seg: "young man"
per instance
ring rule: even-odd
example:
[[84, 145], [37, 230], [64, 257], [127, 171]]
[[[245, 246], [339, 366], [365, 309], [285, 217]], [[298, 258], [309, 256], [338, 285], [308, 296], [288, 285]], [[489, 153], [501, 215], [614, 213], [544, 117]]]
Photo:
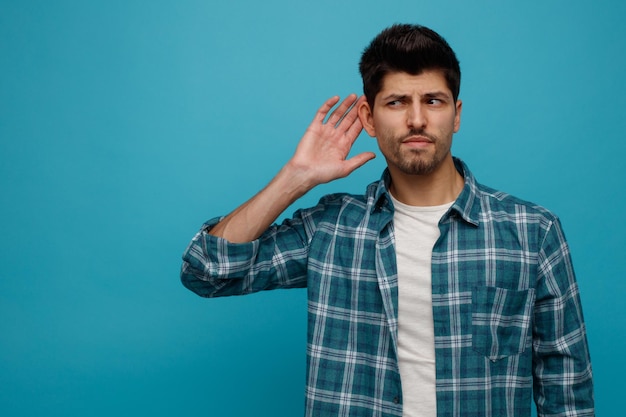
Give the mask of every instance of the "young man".
[[[181, 276], [185, 286], [204, 297], [246, 294], [267, 289], [306, 287], [308, 292], [308, 324], [306, 416], [530, 416], [533, 392], [539, 416], [594, 416], [590, 360], [579, 297], [568, 249], [558, 219], [547, 210], [478, 184], [465, 164], [450, 153], [453, 134], [459, 130], [462, 106], [459, 95], [460, 69], [454, 52], [440, 35], [420, 25], [394, 25], [377, 36], [363, 53], [360, 65], [365, 97], [349, 96], [333, 111], [340, 98], [329, 99], [319, 110], [292, 157], [267, 187], [226, 217], [208, 221], [186, 249]], [[381, 180], [368, 185], [364, 195], [333, 194], [322, 198], [317, 206], [298, 211], [281, 225], [273, 224], [282, 211], [315, 186], [347, 175], [375, 156], [368, 152], [346, 159], [362, 128], [375, 137], [388, 165]]]

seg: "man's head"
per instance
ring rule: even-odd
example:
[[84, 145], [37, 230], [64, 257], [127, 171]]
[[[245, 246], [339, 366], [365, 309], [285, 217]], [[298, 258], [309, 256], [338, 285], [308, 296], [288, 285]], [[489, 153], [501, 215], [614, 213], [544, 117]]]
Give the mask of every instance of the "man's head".
[[459, 63], [454, 52], [448, 44], [442, 37], [432, 30], [420, 25], [398, 24], [384, 30], [376, 36], [364, 51], [359, 65], [359, 69], [362, 77], [364, 94], [371, 108], [374, 108], [375, 99], [382, 86], [385, 75], [396, 72], [403, 72], [413, 75], [417, 75], [428, 70], [436, 70], [441, 71], [456, 103], [459, 94], [461, 73]]
[[413, 25], [395, 25], [381, 32], [364, 51], [360, 65], [366, 99], [358, 103], [358, 115], [365, 131], [372, 137], [376, 137], [379, 147], [385, 158], [394, 182], [402, 177], [429, 176], [442, 172], [456, 172], [451, 154], [452, 137], [460, 128], [462, 101], [458, 99], [460, 79], [459, 65], [454, 53], [445, 40], [430, 29]]

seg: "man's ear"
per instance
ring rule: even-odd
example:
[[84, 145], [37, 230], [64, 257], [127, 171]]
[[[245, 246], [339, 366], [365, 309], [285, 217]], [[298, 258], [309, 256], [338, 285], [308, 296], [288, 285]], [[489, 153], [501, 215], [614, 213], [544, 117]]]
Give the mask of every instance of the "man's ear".
[[455, 107], [456, 107], [454, 123], [454, 133], [456, 133], [459, 131], [461, 122], [462, 102], [461, 100], [457, 100]]
[[372, 137], [376, 136], [375, 128], [373, 118], [373, 112], [367, 100], [363, 100], [359, 105], [357, 111], [358, 109], [358, 116], [365, 131]]

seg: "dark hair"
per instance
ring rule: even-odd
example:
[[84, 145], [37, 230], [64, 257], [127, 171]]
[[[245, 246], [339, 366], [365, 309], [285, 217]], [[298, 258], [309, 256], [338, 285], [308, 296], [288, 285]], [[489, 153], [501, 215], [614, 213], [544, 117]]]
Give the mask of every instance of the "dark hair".
[[381, 89], [384, 76], [389, 73], [398, 72], [405, 72], [416, 76], [426, 70], [440, 70], [444, 76], [456, 103], [459, 94], [461, 73], [459, 63], [454, 52], [446, 41], [438, 34], [425, 26], [406, 24], [396, 24], [384, 30], [374, 38], [364, 51], [361, 57], [359, 68], [363, 82], [363, 90], [372, 110], [375, 97]]

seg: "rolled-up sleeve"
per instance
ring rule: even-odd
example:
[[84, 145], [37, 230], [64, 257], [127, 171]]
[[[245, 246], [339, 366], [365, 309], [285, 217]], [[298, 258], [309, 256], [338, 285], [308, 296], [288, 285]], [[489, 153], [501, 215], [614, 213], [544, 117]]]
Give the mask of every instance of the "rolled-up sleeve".
[[200, 296], [211, 297], [248, 294], [264, 290], [283, 288], [297, 288], [306, 286], [306, 268], [308, 248], [302, 220], [298, 218], [287, 220], [280, 225], [273, 225], [258, 239], [248, 243], [232, 243], [224, 239], [212, 235], [207, 232], [222, 219], [216, 217], [206, 222], [193, 238], [183, 254], [183, 262], [181, 270], [181, 280], [184, 286]]

